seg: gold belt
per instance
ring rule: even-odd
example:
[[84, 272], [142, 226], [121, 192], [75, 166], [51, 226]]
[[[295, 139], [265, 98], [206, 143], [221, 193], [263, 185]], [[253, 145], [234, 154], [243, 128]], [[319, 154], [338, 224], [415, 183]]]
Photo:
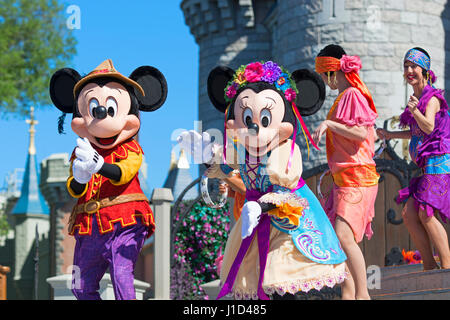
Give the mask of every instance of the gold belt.
[[114, 196], [109, 197], [98, 200], [91, 199], [87, 202], [83, 204], [80, 204], [74, 207], [73, 212], [75, 214], [85, 213], [92, 214], [103, 208], [120, 204], [128, 202], [137, 201], [148, 201], [147, 197], [142, 193], [135, 193], [133, 194], [129, 194]]

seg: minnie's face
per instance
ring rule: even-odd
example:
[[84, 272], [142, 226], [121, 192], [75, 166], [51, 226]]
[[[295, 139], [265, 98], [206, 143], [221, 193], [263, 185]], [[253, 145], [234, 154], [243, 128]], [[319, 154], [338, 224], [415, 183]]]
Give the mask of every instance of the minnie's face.
[[80, 137], [87, 137], [91, 143], [102, 149], [108, 149], [112, 148], [135, 135], [138, 131], [140, 127], [140, 120], [134, 115], [129, 113], [131, 106], [131, 99], [129, 94], [125, 87], [116, 82], [110, 82], [101, 87], [95, 83], [89, 83], [83, 88], [78, 97], [77, 103], [79, 112], [82, 115], [73, 119], [71, 125], [73, 131]]
[[252, 156], [263, 156], [276, 147], [291, 136], [293, 132], [293, 125], [288, 122], [282, 122], [285, 112], [285, 104], [279, 93], [271, 89], [267, 89], [257, 93], [251, 89], [244, 89], [237, 97], [234, 104], [234, 111], [235, 119], [227, 120], [227, 128], [230, 129], [227, 133], [237, 138], [239, 143], [243, 145]]

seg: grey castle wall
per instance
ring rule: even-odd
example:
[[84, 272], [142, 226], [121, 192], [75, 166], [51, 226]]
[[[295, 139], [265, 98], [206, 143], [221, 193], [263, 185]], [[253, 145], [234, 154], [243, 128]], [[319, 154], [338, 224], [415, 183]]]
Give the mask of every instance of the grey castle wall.
[[[450, 15], [447, 1], [437, 0], [324, 0], [320, 1], [296, 0], [262, 1], [238, 0], [184, 0], [181, 5], [186, 21], [200, 48], [199, 93], [199, 117], [203, 124], [203, 130], [215, 127], [223, 130], [223, 115], [213, 109], [206, 92], [206, 81], [209, 71], [215, 66], [221, 64], [235, 68], [242, 64], [261, 59], [271, 59], [284, 66], [291, 71], [301, 68], [314, 68], [314, 58], [325, 45], [335, 43], [342, 45], [349, 55], [360, 55], [364, 67], [360, 74], [373, 96], [380, 117], [377, 125], [381, 126], [385, 119], [400, 114], [411, 91], [404, 83], [402, 62], [405, 51], [414, 46], [424, 47], [432, 56], [432, 68], [438, 77], [437, 87], [445, 88], [449, 81], [450, 67], [445, 58], [449, 59], [450, 41], [449, 35], [450, 23]], [[322, 110], [315, 115], [305, 119], [310, 131], [314, 130], [325, 117], [336, 95], [336, 92], [328, 92], [328, 98]], [[309, 161], [304, 151], [305, 169], [326, 162], [323, 138], [321, 146], [323, 151], [312, 151]], [[301, 147], [306, 149], [303, 137], [299, 136], [297, 140]]]

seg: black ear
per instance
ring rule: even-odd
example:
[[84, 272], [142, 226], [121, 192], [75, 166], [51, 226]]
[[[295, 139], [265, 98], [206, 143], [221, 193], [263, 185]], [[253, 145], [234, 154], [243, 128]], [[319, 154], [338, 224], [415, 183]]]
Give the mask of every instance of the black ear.
[[228, 83], [232, 78], [235, 72], [233, 69], [223, 66], [218, 66], [211, 71], [208, 77], [207, 83], [207, 87], [208, 95], [215, 108], [224, 113], [228, 105], [225, 99], [225, 93], [224, 91]]
[[55, 106], [64, 113], [72, 113], [74, 105], [74, 96], [73, 91], [75, 84], [82, 78], [76, 70], [69, 68], [64, 68], [55, 72], [52, 77], [50, 81], [50, 86], [49, 90], [51, 99]]
[[129, 78], [137, 82], [143, 89], [145, 93], [144, 97], [139, 90], [135, 89], [135, 93], [140, 105], [139, 108], [142, 111], [154, 111], [160, 108], [164, 103], [167, 97], [168, 89], [166, 80], [163, 74], [157, 69], [153, 67], [149, 66], [141, 66], [132, 72]]
[[315, 114], [322, 106], [325, 99], [326, 92], [325, 85], [320, 75], [313, 71], [308, 69], [302, 69], [292, 72], [292, 78], [295, 82], [299, 92], [295, 102], [297, 107], [299, 111], [302, 116], [307, 116]]

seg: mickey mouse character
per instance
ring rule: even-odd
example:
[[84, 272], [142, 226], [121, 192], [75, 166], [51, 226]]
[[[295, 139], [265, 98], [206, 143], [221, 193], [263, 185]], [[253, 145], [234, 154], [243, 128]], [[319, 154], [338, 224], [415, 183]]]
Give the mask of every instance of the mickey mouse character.
[[315, 289], [319, 290], [326, 286], [331, 287], [343, 281], [347, 275], [344, 264], [346, 257], [330, 223], [318, 200], [302, 179], [302, 159], [300, 149], [294, 141], [300, 126], [305, 136], [311, 138], [301, 116], [312, 115], [321, 108], [325, 95], [325, 87], [319, 75], [304, 69], [295, 71], [291, 74], [273, 61], [261, 62], [257, 61], [240, 67], [235, 71], [227, 67], [217, 67], [210, 72], [208, 80], [208, 94], [214, 106], [220, 111], [225, 113], [225, 131], [232, 143], [225, 137], [223, 147], [213, 145], [207, 133], [200, 134], [192, 131], [182, 133], [178, 139], [180, 146], [193, 154], [202, 155], [203, 161], [209, 165], [207, 172], [208, 178], [228, 178], [233, 170], [239, 170], [246, 188], [246, 202], [242, 209], [240, 218], [231, 232], [226, 245], [220, 276], [222, 287], [217, 299], [232, 293], [236, 299], [269, 299], [268, 295], [279, 296]]
[[[142, 162], [143, 151], [137, 141], [133, 139], [140, 129], [139, 111], [155, 111], [164, 104], [167, 94], [167, 86], [165, 78], [161, 72], [154, 67], [146, 66], [139, 67], [127, 78], [114, 69], [112, 61], [108, 59], [83, 78], [74, 69], [66, 68], [58, 70], [52, 77], [50, 83], [50, 96], [55, 106], [65, 114], [72, 113], [73, 117], [71, 124], [72, 130], [78, 135], [77, 146], [72, 154], [70, 175], [67, 181], [67, 188], [72, 197], [79, 199], [72, 212], [69, 223], [69, 233], [75, 236], [76, 242], [74, 255], [73, 292], [77, 299], [101, 299], [98, 290], [100, 281], [109, 266], [112, 282], [116, 299], [121, 300], [135, 299], [134, 280], [134, 267], [140, 251], [146, 238], [153, 233], [155, 226], [153, 214], [146, 197], [140, 188], [138, 172]], [[62, 132], [61, 122], [58, 130]]]

